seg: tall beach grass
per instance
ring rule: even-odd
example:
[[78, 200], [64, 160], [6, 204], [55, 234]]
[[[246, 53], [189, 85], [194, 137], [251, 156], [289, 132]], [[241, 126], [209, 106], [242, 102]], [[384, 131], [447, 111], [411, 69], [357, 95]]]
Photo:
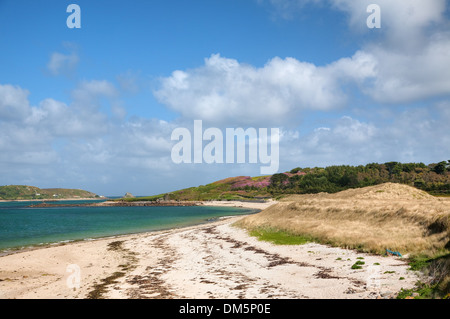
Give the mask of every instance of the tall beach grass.
[[[450, 248], [450, 198], [437, 198], [417, 189], [406, 185], [388, 183], [364, 188], [347, 190], [339, 193], [329, 194], [325, 193], [304, 195], [292, 195], [282, 199], [276, 204], [257, 214], [246, 217], [235, 224], [254, 232], [260, 229], [272, 229], [307, 238], [314, 238], [316, 242], [377, 254], [385, 254], [386, 249], [398, 251], [412, 260], [421, 260], [448, 259]], [[439, 276], [448, 281], [448, 262]], [[445, 290], [449, 288], [448, 282]]]

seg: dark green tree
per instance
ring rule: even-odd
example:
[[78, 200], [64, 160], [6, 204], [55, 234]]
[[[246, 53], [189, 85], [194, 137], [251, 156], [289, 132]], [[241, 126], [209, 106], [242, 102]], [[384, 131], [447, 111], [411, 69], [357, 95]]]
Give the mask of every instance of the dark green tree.
[[295, 174], [303, 169], [299, 167], [298, 167], [293, 169], [289, 172], [292, 174]]
[[270, 187], [276, 188], [280, 188], [283, 184], [289, 178], [286, 174], [282, 173], [279, 173], [272, 175], [270, 179]]
[[438, 174], [444, 174], [447, 169], [447, 163], [445, 161], [441, 161], [434, 166], [433, 171]]
[[401, 163], [393, 161], [394, 162], [389, 162], [385, 163], [385, 165], [389, 173], [389, 176], [392, 177], [392, 175], [396, 175], [402, 172], [402, 167]]

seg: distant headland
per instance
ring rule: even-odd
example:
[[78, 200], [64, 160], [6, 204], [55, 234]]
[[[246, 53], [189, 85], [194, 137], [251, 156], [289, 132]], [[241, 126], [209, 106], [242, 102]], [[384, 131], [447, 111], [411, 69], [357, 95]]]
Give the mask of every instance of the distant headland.
[[37, 200], [67, 200], [90, 199], [100, 199], [104, 198], [104, 197], [88, 191], [79, 189], [51, 188], [42, 189], [34, 186], [20, 185], [9, 185], [5, 186], [0, 186], [0, 201]]

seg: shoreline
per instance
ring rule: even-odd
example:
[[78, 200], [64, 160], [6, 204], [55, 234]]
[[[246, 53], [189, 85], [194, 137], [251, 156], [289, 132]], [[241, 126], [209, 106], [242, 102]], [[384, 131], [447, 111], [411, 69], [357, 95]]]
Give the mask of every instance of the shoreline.
[[258, 209], [262, 210], [278, 202], [271, 199], [266, 201], [240, 201], [236, 200], [226, 201], [221, 201], [217, 200], [211, 201], [176, 201], [172, 200], [166, 201], [130, 201], [132, 202], [124, 201], [105, 201], [100, 203], [92, 204], [92, 206], [203, 206], [226, 207], [232, 207], [251, 208]]
[[205, 220], [202, 222], [189, 225], [180, 226], [164, 228], [155, 230], [149, 230], [138, 232], [133, 232], [121, 234], [111, 235], [109, 236], [91, 237], [80, 239], [66, 240], [62, 240], [57, 242], [47, 243], [43, 243], [17, 248], [7, 248], [0, 250], [0, 258], [16, 254], [50, 248], [69, 245], [78, 243], [98, 241], [99, 240], [108, 240], [131, 236], [135, 235], [154, 234], [160, 232], [165, 232], [175, 230], [181, 230], [203, 225], [215, 223], [215, 222], [231, 218], [244, 217], [252, 215], [250, 213], [245, 215], [239, 215], [221, 216], [216, 219], [212, 220]]
[[75, 201], [94, 200], [108, 200], [108, 199], [104, 197], [102, 198], [65, 198], [53, 199], [55, 198], [49, 199], [26, 199], [6, 200], [0, 200], [0, 203], [19, 202], [34, 202], [45, 201], [49, 202], [66, 201]]
[[[120, 234], [108, 236], [90, 237], [81, 239], [65, 240], [49, 243], [42, 243], [21, 247], [15, 247], [0, 249], [0, 258], [3, 257], [24, 252], [32, 251], [54, 247], [67, 245], [82, 242], [113, 238], [119, 238], [125, 236], [140, 234], [151, 233], [162, 231], [166, 231], [174, 229], [182, 229], [186, 227], [191, 227], [204, 224], [213, 223], [214, 221], [205, 220], [205, 221], [191, 225], [165, 228], [163, 229], [143, 231], [141, 232]], [[262, 210], [272, 205], [277, 202], [270, 201], [263, 203], [250, 202], [228, 201], [227, 202], [221, 201], [208, 201], [204, 202], [197, 202], [193, 205], [188, 206], [201, 206], [224, 207], [233, 207], [253, 209]], [[99, 207], [110, 206], [107, 204], [103, 205], [105, 202], [97, 204], [64, 204], [60, 206], [82, 206]], [[29, 208], [47, 207], [48, 206], [33, 205]], [[219, 220], [235, 216], [223, 216], [218, 218]], [[48, 207], [58, 207], [58, 204], [54, 205], [49, 204]], [[137, 205], [130, 205], [133, 206], [140, 206], [138, 201]], [[183, 205], [171, 205], [174, 206], [185, 206]], [[247, 215], [238, 215], [241, 216], [249, 216]]]
[[[414, 272], [408, 271], [405, 259], [371, 255], [349, 250], [312, 243], [290, 246], [279, 246], [258, 240], [232, 224], [246, 216], [228, 216], [214, 222], [174, 229], [144, 233], [123, 235], [89, 241], [74, 242], [0, 257], [0, 298], [55, 299], [82, 299], [97, 298], [116, 299], [219, 298], [228, 299], [245, 298], [249, 299], [260, 298], [268, 299], [289, 298], [392, 298], [402, 288], [412, 288], [418, 279]], [[378, 286], [371, 287], [369, 282], [372, 264], [378, 264]], [[351, 265], [363, 257], [367, 266], [357, 270], [351, 269]], [[78, 270], [80, 286], [74, 287], [70, 281], [77, 273], [73, 269]]]
[[[117, 201], [105, 199], [96, 199], [80, 198], [78, 199], [63, 199], [41, 200], [0, 200], [0, 202], [40, 202], [42, 203], [29, 205], [28, 208], [65, 207], [111, 207], [156, 206], [201, 206], [230, 207], [253, 208], [262, 210], [278, 202], [277, 201], [270, 199], [266, 201], [241, 201], [237, 200], [225, 201], [213, 200], [215, 201], [176, 201], [172, 200], [166, 201]], [[50, 204], [47, 202], [60, 202], [63, 201], [103, 201], [96, 203], [66, 204]]]

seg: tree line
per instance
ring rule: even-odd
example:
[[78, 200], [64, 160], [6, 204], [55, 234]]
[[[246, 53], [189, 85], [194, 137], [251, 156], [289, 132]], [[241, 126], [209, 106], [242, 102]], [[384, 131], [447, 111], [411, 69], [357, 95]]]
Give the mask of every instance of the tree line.
[[289, 173], [280, 173], [272, 175], [270, 179], [270, 184], [267, 188], [269, 192], [273, 194], [294, 193], [300, 194], [305, 193], [312, 193], [325, 192], [332, 193], [352, 188], [371, 186], [387, 182], [401, 183], [410, 185], [436, 195], [441, 194], [446, 195], [450, 195], [450, 160], [426, 165], [423, 163], [411, 163], [387, 162], [383, 164], [373, 163], [365, 165], [355, 166], [341, 165], [337, 166], [306, 168], [297, 167], [293, 169]]

